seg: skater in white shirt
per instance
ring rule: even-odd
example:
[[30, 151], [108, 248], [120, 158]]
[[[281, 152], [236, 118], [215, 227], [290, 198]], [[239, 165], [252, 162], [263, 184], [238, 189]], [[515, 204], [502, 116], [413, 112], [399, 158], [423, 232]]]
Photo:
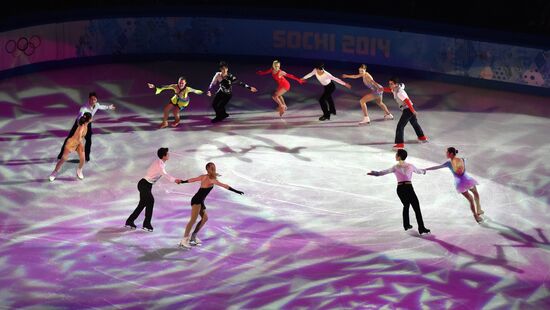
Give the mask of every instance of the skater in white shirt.
[[336, 115], [336, 111], [332, 95], [335, 89], [334, 81], [344, 86], [349, 89], [351, 88], [351, 85], [335, 77], [328, 72], [324, 70], [324, 64], [318, 64], [313, 71], [301, 78], [302, 82], [309, 78], [315, 75], [318, 80], [320, 84], [324, 86], [324, 91], [319, 100], [323, 114], [319, 119], [321, 121], [330, 120], [330, 114]]

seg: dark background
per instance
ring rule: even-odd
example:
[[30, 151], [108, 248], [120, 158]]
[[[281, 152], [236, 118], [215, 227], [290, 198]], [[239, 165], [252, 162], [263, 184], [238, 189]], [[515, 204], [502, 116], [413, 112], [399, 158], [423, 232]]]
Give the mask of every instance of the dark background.
[[[486, 37], [492, 32], [503, 38], [505, 32], [518, 41], [530, 39], [531, 43], [536, 44], [536, 39], [542, 40], [550, 39], [550, 1], [539, 0], [515, 1], [511, 4], [504, 1], [379, 1], [366, 0], [356, 1], [321, 0], [291, 1], [283, 0], [231, 1], [207, 0], [203, 1], [189, 0], [174, 1], [160, 0], [109, 1], [101, 0], [74, 0], [70, 1], [6, 1], [0, 11], [0, 28], [6, 29], [47, 22], [94, 17], [130, 16], [141, 15], [153, 16], [158, 15], [169, 15], [173, 16], [199, 14], [225, 15], [229, 17], [269, 18], [276, 19], [313, 20], [340, 23], [347, 21], [368, 26], [380, 25], [386, 28], [396, 28], [407, 31], [437, 32], [441, 31], [447, 34], [451, 32], [468, 37], [479, 35], [473, 28], [482, 31], [482, 35]], [[451, 26], [453, 30], [448, 30], [445, 26]], [[543, 46], [549, 43], [541, 42]]]

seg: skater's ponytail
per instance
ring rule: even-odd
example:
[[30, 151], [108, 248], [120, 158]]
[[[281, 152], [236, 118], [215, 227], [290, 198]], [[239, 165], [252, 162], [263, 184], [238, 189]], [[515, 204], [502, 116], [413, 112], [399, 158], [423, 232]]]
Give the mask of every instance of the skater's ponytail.
[[208, 177], [211, 179], [215, 179], [213, 180], [217, 179], [218, 174], [217, 173], [211, 174], [209, 170], [208, 172], [209, 167], [214, 165], [214, 163], [212, 162], [208, 162], [205, 167], [207, 171]]
[[453, 147], [449, 147], [448, 149], [447, 147], [447, 152], [453, 155], [453, 156], [457, 156], [455, 155], [459, 152], [458, 151], [457, 149]]

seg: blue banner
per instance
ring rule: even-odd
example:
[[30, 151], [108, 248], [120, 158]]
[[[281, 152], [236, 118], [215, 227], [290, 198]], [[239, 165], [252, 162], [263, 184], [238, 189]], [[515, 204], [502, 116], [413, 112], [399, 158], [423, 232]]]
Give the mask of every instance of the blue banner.
[[205, 17], [160, 17], [156, 18], [120, 18], [70, 22], [31, 27], [0, 33], [0, 71], [41, 62], [105, 55], [164, 54], [247, 55], [303, 58], [383, 65], [471, 78], [477, 78], [550, 88], [550, 51], [539, 49], [415, 33], [349, 26], [315, 23]]

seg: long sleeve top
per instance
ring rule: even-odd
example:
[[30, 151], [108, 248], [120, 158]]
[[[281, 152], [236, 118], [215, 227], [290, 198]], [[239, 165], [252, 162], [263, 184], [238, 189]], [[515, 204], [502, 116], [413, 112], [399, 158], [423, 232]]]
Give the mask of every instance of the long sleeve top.
[[167, 173], [165, 167], [165, 163], [164, 161], [160, 159], [156, 159], [149, 167], [147, 170], [146, 174], [144, 177], [145, 180], [152, 184], [156, 183], [162, 176], [166, 176], [170, 181], [171, 182], [175, 182], [176, 178], [175, 178]]
[[427, 170], [417, 168], [413, 165], [409, 163], [405, 163], [401, 164], [397, 164], [390, 168], [385, 170], [379, 171], [374, 171], [374, 175], [379, 176], [385, 175], [390, 173], [394, 173], [397, 179], [397, 182], [402, 182], [411, 181], [413, 172], [419, 174], [425, 174]]
[[87, 112], [91, 113], [93, 118], [94, 114], [95, 115], [98, 110], [110, 110], [114, 109], [114, 107], [100, 104], [101, 103], [97, 103], [93, 106], [92, 106], [88, 103], [87, 103], [81, 107], [79, 111], [79, 113], [77, 117], [77, 120]]
[[[257, 71], [257, 74], [262, 75], [272, 74], [273, 79], [280, 85], [285, 83], [288, 84], [290, 83], [284, 77], [289, 78], [295, 80], [300, 83], [302, 83], [299, 78], [287, 72], [280, 70], [276, 72], [273, 72], [273, 68], [271, 68], [264, 71]], [[281, 75], [281, 71], [285, 73]]]
[[321, 75], [318, 74], [316, 69], [313, 69], [313, 71], [303, 77], [302, 79], [308, 79], [314, 75], [315, 75], [321, 85], [325, 86], [329, 84], [332, 80], [344, 86], [347, 84], [340, 79], [335, 77], [325, 70], [323, 74]]
[[203, 94], [203, 91], [191, 88], [192, 87], [187, 86], [180, 90], [177, 84], [171, 84], [163, 86], [160, 87], [156, 87], [156, 91], [155, 94], [158, 94], [165, 90], [172, 90], [175, 94], [171, 99], [171, 103], [178, 106], [180, 108], [187, 107], [190, 101], [189, 93]]
[[408, 95], [405, 91], [405, 85], [401, 82], [398, 86], [393, 89], [388, 88], [384, 88], [384, 92], [392, 92], [395, 100], [397, 102], [399, 109], [403, 111], [405, 109], [410, 109], [411, 112], [415, 112], [412, 101], [409, 99]]
[[237, 79], [237, 77], [230, 73], [228, 73], [224, 78], [221, 73], [221, 72], [217, 72], [214, 76], [209, 86], [208, 91], [212, 91], [212, 88], [217, 84], [219, 84], [219, 88], [218, 88], [217, 92], [222, 92], [226, 94], [231, 94], [232, 92], [232, 84], [235, 83], [240, 86], [244, 87], [250, 90], [251, 90], [251, 86]]

